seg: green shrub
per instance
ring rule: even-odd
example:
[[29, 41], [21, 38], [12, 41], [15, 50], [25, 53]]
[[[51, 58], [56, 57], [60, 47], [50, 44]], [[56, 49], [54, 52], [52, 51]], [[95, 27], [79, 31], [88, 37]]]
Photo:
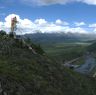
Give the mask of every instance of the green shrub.
[[5, 34], [6, 36], [6, 32], [4, 30], [0, 30], [0, 35], [4, 36]]

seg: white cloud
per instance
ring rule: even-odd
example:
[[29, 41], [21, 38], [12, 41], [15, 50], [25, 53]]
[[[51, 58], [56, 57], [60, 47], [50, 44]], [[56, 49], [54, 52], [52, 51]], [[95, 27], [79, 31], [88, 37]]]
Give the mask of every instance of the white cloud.
[[56, 19], [56, 24], [62, 25], [63, 22], [59, 19], [57, 21]]
[[27, 4], [29, 3], [30, 5], [33, 4], [31, 5], [35, 4], [33, 5], [39, 5], [40, 6], [45, 5], [58, 4], [66, 4], [66, 3], [74, 0], [67, 1], [69, 0], [20, 0], [24, 3], [28, 3]]
[[[38, 30], [39, 30], [43, 32], [44, 33], [62, 33], [60, 32], [69, 33], [67, 32], [76, 33], [88, 33], [88, 31], [85, 31], [87, 30], [81, 27], [76, 26], [78, 27], [76, 27], [72, 26], [74, 27], [70, 27], [69, 25], [70, 24], [65, 21], [63, 21], [59, 19], [54, 22], [49, 22], [44, 19], [37, 19], [34, 21], [32, 21], [26, 18], [22, 19], [19, 15], [13, 14], [11, 14], [6, 17], [4, 22], [1, 22], [0, 20], [0, 30], [3, 29], [7, 31], [11, 31], [8, 29], [10, 29], [11, 23], [11, 19], [15, 16], [16, 16], [19, 23], [17, 25], [17, 29], [16, 33], [21, 33], [22, 31], [22, 34], [27, 33], [35, 33], [37, 29]], [[64, 25], [65, 24], [67, 25]]]
[[[76, 2], [80, 2], [85, 3], [91, 5], [96, 5], [96, 0], [15, 0], [17, 1], [13, 0], [3, 0], [5, 1], [2, 0], [2, 3], [5, 4], [9, 5], [15, 3], [15, 2], [22, 3], [34, 6], [35, 5], [39, 6], [43, 6], [55, 4], [59, 4], [63, 5], [69, 3]], [[1, 8], [3, 8], [2, 5]]]
[[96, 32], [96, 28], [95, 27], [94, 32]]
[[71, 33], [87, 33], [89, 32], [84, 29], [80, 27], [75, 27], [77, 28], [73, 28], [69, 29]]
[[32, 29], [34, 27], [35, 29], [35, 25], [31, 20], [27, 19], [24, 19], [19, 22], [19, 27], [23, 28], [27, 28]]
[[4, 25], [3, 24], [3, 22], [0, 22], [0, 26]]
[[84, 29], [79, 27], [73, 28], [72, 28], [68, 26], [64, 27], [60, 26], [53, 27], [49, 26], [51, 27], [46, 27], [43, 29], [41, 28], [40, 30], [44, 33], [70, 33], [68, 32], [73, 33], [80, 33], [85, 34], [89, 32], [85, 30]]
[[82, 26], [87, 25], [83, 22], [75, 22], [74, 24], [77, 26]]
[[[3, 29], [7, 30], [9, 33], [11, 25], [11, 19], [16, 16], [18, 21], [17, 27], [19, 28], [17, 29], [22, 29], [28, 31], [29, 30], [33, 30], [31, 29], [36, 27], [34, 23], [30, 20], [26, 18], [25, 19], [21, 19], [19, 15], [13, 14], [8, 15], [5, 19], [5, 22], [0, 22], [0, 30]], [[9, 30], [9, 31], [8, 31], [8, 30]]]
[[82, 2], [93, 5], [96, 5], [96, 0], [79, 0]]
[[54, 22], [58, 25], [69, 25], [69, 23], [61, 20], [59, 19], [58, 19]]
[[25, 3], [29, 3], [31, 6], [31, 4], [34, 5], [32, 4], [42, 6], [56, 4], [64, 4], [74, 2], [80, 2], [93, 5], [96, 5], [96, 0], [20, 0], [24, 3], [25, 1]]
[[90, 24], [89, 27], [96, 28], [96, 23], [92, 24]]
[[33, 22], [37, 25], [40, 26], [44, 26], [44, 27], [48, 25], [48, 22], [44, 19], [37, 19]]
[[96, 33], [96, 23], [92, 23], [94, 24], [90, 24], [89, 27], [90, 28], [92, 28], [94, 33]]

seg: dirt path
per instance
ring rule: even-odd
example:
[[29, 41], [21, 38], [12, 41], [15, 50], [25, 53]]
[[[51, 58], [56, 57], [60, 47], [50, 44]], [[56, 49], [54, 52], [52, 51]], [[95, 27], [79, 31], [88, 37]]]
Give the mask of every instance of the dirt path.
[[74, 65], [70, 64], [80, 59], [82, 57], [77, 57], [79, 58], [76, 58], [67, 62], [65, 62], [64, 66], [67, 67], [71, 67], [75, 68], [79, 66], [80, 65]]

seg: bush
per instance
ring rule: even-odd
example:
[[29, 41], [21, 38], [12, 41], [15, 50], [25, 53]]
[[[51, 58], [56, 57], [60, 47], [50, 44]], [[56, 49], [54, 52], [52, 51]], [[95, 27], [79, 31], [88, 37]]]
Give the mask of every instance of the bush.
[[5, 34], [6, 36], [6, 32], [4, 30], [0, 30], [0, 35], [4, 36]]
[[39, 44], [36, 48], [36, 51], [40, 54], [44, 54], [44, 52], [40, 45]]

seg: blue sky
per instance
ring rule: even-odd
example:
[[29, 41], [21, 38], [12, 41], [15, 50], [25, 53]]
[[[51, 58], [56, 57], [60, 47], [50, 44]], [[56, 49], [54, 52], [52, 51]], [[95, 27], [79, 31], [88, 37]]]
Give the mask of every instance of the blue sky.
[[[43, 30], [40, 28], [42, 28], [39, 24], [43, 21], [43, 26], [46, 22], [47, 24], [46, 28], [51, 28], [48, 26], [51, 22], [51, 24], [55, 24], [55, 25], [52, 26], [55, 27], [59, 26], [59, 28], [63, 26], [63, 27], [60, 31], [64, 29], [69, 27], [70, 28], [74, 30], [73, 28], [83, 28], [80, 30], [84, 29], [86, 31], [95, 31], [96, 29], [96, 24], [95, 26], [96, 20], [96, 0], [36, 0], [38, 1], [34, 0], [0, 0], [0, 20], [1, 24], [4, 23], [2, 24], [8, 23], [6, 22], [10, 20], [5, 21], [5, 17], [6, 18], [12, 14], [15, 14], [19, 16], [20, 20], [24, 21], [22, 20], [26, 19], [31, 21], [29, 22], [32, 22], [32, 25], [35, 24], [33, 28], [37, 28]], [[67, 27], [66, 24], [64, 27], [64, 24], [60, 26], [61, 25], [56, 25], [56, 21], [57, 19], [57, 22], [64, 22], [68, 23]], [[36, 20], [37, 20], [38, 24], [37, 26]], [[42, 21], [40, 20], [41, 18], [42, 20]], [[22, 25], [24, 23], [23, 21]], [[67, 30], [70, 31], [70, 30], [71, 29]], [[44, 28], [45, 28], [44, 26], [43, 27]]]

